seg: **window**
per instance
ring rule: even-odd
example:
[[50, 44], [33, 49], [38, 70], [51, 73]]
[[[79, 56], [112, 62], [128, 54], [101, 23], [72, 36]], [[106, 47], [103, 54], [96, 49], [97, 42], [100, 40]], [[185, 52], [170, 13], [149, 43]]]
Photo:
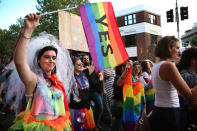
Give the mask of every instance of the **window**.
[[157, 35], [152, 35], [151, 33], [151, 45], [156, 45], [157, 43]]
[[156, 16], [151, 14], [149, 14], [149, 20], [151, 24], [156, 24]]
[[129, 25], [137, 23], [136, 22], [136, 14], [129, 14], [131, 15], [126, 15], [125, 18], [125, 25]]
[[136, 35], [135, 34], [133, 35], [122, 36], [123, 38], [123, 42], [124, 40], [125, 47], [133, 47], [137, 46], [136, 41]]

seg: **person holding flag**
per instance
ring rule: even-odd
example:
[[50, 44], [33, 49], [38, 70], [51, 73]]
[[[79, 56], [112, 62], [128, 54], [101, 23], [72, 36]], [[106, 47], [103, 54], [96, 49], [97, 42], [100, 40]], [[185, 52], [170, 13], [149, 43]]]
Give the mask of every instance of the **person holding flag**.
[[[47, 130], [70, 131], [72, 130], [72, 126], [70, 114], [67, 101], [67, 97], [69, 97], [69, 89], [73, 86], [74, 76], [73, 68], [71, 59], [67, 50], [61, 48], [57, 39], [53, 36], [44, 32], [37, 37], [30, 39], [33, 32], [39, 22], [40, 16], [39, 14], [27, 14], [25, 21], [25, 26], [19, 42], [16, 48], [14, 55], [14, 61], [17, 71], [12, 77], [16, 81], [12, 81], [12, 85], [14, 83], [17, 90], [21, 90], [23, 92], [20, 94], [15, 94], [23, 97], [24, 93], [29, 100], [27, 107], [25, 111], [20, 113], [16, 118], [15, 124], [10, 127], [8, 131], [19, 130]], [[62, 82], [57, 78], [59, 77], [62, 81]], [[10, 95], [14, 94], [12, 92]], [[9, 93], [9, 87], [8, 90]]]
[[132, 65], [132, 62], [130, 61], [129, 61], [125, 62], [125, 63], [121, 65], [116, 67], [115, 69], [116, 75], [114, 80], [113, 89], [114, 87], [113, 94], [114, 95], [113, 97], [111, 109], [112, 115], [112, 124], [110, 128], [111, 128], [111, 131], [117, 130], [121, 130], [119, 129], [124, 128], [123, 121], [123, 117], [122, 119], [123, 115], [123, 86], [124, 84], [129, 70]]

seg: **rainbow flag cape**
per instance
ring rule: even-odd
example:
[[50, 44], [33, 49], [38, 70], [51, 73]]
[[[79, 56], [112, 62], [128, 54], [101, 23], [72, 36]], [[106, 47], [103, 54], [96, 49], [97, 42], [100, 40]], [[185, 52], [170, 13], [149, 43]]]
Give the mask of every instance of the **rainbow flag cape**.
[[83, 26], [87, 40], [89, 50], [95, 66], [95, 69], [98, 71], [102, 70], [106, 68], [115, 67], [123, 63], [129, 59], [129, 57], [127, 53], [121, 36], [119, 30], [116, 20], [111, 2], [101, 2], [99, 3], [94, 3], [83, 5], [78, 6]]
[[123, 87], [123, 121], [125, 125], [125, 130], [128, 131], [138, 131], [138, 126], [139, 120], [141, 116], [142, 112], [144, 108], [144, 86], [140, 81], [134, 82], [132, 82], [132, 67], [130, 67], [128, 74]]

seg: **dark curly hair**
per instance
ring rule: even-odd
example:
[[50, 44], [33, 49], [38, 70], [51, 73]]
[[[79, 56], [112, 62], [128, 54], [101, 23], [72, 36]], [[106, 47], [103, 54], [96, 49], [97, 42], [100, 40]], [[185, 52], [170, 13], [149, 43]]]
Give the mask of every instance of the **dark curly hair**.
[[183, 51], [182, 56], [181, 54], [181, 58], [178, 64], [177, 65], [178, 70], [180, 71], [184, 69], [187, 69], [191, 66], [191, 62], [193, 59], [197, 59], [197, 47], [192, 47], [190, 48], [189, 48]]
[[147, 72], [148, 68], [148, 61], [143, 61], [141, 62], [142, 72]]

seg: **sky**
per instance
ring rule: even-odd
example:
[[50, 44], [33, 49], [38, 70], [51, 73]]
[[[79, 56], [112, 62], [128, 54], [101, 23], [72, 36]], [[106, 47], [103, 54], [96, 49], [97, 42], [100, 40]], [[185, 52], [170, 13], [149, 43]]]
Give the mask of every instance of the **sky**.
[[[175, 9], [176, 4], [176, 0], [90, 0], [91, 3], [96, 2], [111, 1], [115, 12], [128, 8], [131, 8], [140, 5], [146, 5], [153, 8], [158, 10], [158, 12], [161, 16], [162, 36], [169, 35], [175, 35], [177, 38], [177, 26], [176, 22], [171, 23], [167, 23], [166, 20], [166, 11], [170, 10], [171, 9]], [[35, 5], [37, 4], [36, 0], [0, 0], [0, 20], [1, 18], [0, 27], [2, 29], [8, 29], [10, 25], [15, 24], [16, 24], [18, 18], [23, 17], [29, 13], [36, 13], [37, 11]], [[177, 0], [178, 5], [179, 9], [182, 6], [188, 6], [189, 15], [189, 19], [180, 22], [179, 26], [180, 30], [180, 36], [182, 36], [186, 30], [187, 30], [191, 29], [194, 23], [197, 22], [197, 0]], [[180, 14], [180, 9], [179, 12]]]
[[23, 17], [27, 14], [33, 12], [37, 12], [35, 5], [37, 4], [36, 0], [0, 0], [0, 20], [1, 18], [0, 24], [0, 28], [3, 29], [8, 29], [10, 25], [15, 24], [16, 24], [18, 18]]

